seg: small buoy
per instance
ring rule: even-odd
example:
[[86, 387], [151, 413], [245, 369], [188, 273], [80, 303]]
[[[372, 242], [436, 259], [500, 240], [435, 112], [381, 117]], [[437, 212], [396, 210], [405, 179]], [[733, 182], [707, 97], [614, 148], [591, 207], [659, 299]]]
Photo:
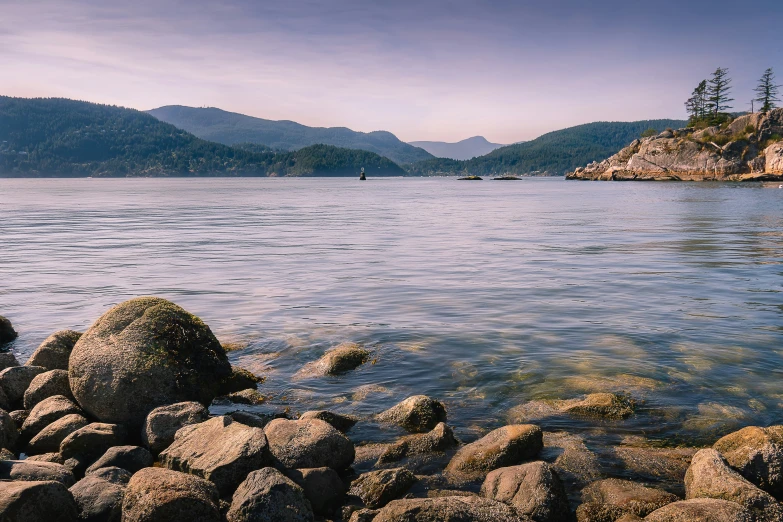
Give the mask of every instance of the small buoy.
[[362, 180], [366, 180], [365, 171], [365, 170], [363, 167], [361, 170], [361, 174], [359, 179]]

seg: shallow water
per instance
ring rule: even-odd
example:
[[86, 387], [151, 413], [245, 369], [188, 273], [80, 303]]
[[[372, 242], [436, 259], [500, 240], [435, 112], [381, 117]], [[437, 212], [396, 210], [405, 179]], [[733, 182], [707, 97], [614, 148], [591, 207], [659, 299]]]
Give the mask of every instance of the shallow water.
[[[230, 353], [232, 361], [268, 377], [261, 389], [272, 396], [271, 407], [289, 406], [294, 412], [319, 407], [360, 414], [377, 412], [412, 394], [426, 394], [443, 399], [459, 436], [468, 440], [515, 417], [510, 410], [531, 400], [569, 398], [595, 391], [626, 392], [639, 402], [639, 412], [626, 421], [605, 422], [565, 418], [538, 420], [546, 429], [571, 429], [610, 438], [632, 433], [666, 441], [699, 443], [742, 425], [783, 423], [783, 191], [754, 185], [712, 184], [566, 182], [561, 179], [527, 179], [516, 182], [458, 182], [452, 178], [426, 179], [238, 179], [0, 180], [0, 313], [10, 318], [21, 335], [12, 347], [22, 361], [53, 331], [64, 328], [85, 329], [109, 307], [130, 297], [152, 294], [169, 298], [206, 320], [221, 341], [242, 347]], [[356, 341], [373, 349], [373, 362], [346, 376], [300, 380], [291, 377], [299, 368], [341, 341]], [[367, 429], [354, 432], [354, 439], [380, 439], [389, 435]]]

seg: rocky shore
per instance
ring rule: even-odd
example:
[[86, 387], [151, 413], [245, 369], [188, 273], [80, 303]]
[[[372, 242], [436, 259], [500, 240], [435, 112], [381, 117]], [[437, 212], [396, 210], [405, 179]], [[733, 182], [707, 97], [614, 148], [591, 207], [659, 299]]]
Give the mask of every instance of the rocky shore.
[[[205, 522], [297, 521], [396, 522], [502, 522], [507, 521], [578, 522], [771, 522], [783, 520], [783, 426], [748, 427], [715, 440], [711, 447], [662, 447], [649, 444], [639, 435], [629, 435], [608, 451], [595, 452], [576, 434], [543, 431], [532, 419], [561, 415], [620, 420], [636, 414], [634, 397], [607, 393], [520, 406], [509, 413], [509, 423], [466, 443], [450, 428], [448, 407], [435, 397], [413, 396], [367, 419], [321, 410], [309, 411], [295, 417], [285, 410], [267, 415], [238, 410], [211, 416], [210, 404], [263, 404], [263, 378], [230, 365], [224, 349], [205, 323], [171, 302], [156, 298], [137, 298], [110, 309], [84, 333], [68, 331], [53, 333], [22, 366], [10, 352], [0, 353], [0, 521]], [[346, 375], [370, 361], [371, 353], [356, 344], [346, 342], [300, 370], [301, 377]], [[356, 444], [349, 438], [358, 425], [370, 422], [396, 427], [408, 434], [382, 443]], [[0, 346], [17, 337], [10, 322], [0, 316]]]
[[581, 167], [566, 175], [566, 179], [577, 180], [607, 180], [628, 181], [632, 180], [673, 181], [770, 181], [783, 180], [783, 108], [773, 110], [766, 114], [756, 113], [741, 116], [726, 124], [702, 129], [690, 128], [667, 130], [655, 136], [638, 139], [610, 158]]

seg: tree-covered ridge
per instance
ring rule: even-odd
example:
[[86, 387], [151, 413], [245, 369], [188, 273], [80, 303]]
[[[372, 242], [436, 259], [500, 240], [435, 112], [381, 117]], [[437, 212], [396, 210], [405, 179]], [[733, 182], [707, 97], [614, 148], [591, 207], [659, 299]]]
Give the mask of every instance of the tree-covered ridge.
[[37, 176], [176, 176], [355, 175], [364, 167], [368, 172], [401, 175], [403, 170], [389, 160], [365, 151], [353, 151], [326, 146], [310, 147], [291, 153], [280, 153], [255, 146], [250, 150], [235, 148], [203, 140], [140, 111], [64, 99], [28, 99], [0, 97], [0, 175], [24, 177]]
[[398, 163], [410, 163], [431, 158], [430, 154], [422, 149], [403, 142], [390, 132], [380, 131], [365, 133], [342, 127], [324, 128], [307, 126], [291, 121], [273, 121], [230, 112], [215, 108], [197, 108], [182, 106], [167, 106], [147, 111], [162, 121], [170, 123], [201, 138], [232, 146], [241, 143], [251, 143], [262, 144], [274, 149], [295, 150], [316, 144], [325, 144], [339, 147], [369, 151], [386, 157]]
[[532, 141], [502, 147], [484, 156], [465, 161], [442, 159], [429, 160], [410, 165], [406, 169], [410, 175], [501, 175], [505, 174], [528, 175], [563, 175], [579, 166], [608, 157], [640, 136], [644, 131], [652, 128], [661, 131], [667, 128], [678, 128], [684, 126], [685, 121], [664, 119], [632, 122], [599, 122], [586, 124], [548, 133]]

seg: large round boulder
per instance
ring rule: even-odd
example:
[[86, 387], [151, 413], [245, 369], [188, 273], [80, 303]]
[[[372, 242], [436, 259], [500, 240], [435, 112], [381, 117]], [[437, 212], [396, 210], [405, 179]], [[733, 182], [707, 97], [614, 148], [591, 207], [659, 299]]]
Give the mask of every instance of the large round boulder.
[[142, 441], [156, 455], [164, 450], [173, 443], [177, 431], [184, 426], [200, 423], [208, 420], [209, 416], [207, 409], [201, 404], [196, 402], [183, 402], [154, 408], [146, 418], [142, 430]]
[[395, 500], [380, 510], [373, 522], [508, 522], [531, 522], [530, 518], [517, 512], [515, 508], [496, 501], [479, 497], [467, 496], [449, 496], [436, 498]]
[[315, 519], [311, 506], [305, 495], [303, 489], [274, 468], [268, 467], [250, 473], [234, 493], [231, 504], [226, 516], [228, 522], [311, 522]]
[[378, 414], [377, 419], [381, 422], [396, 424], [413, 433], [422, 433], [432, 430], [438, 423], [446, 421], [447, 415], [445, 407], [441, 402], [423, 395], [416, 395], [408, 398], [382, 413]]
[[509, 504], [515, 507], [519, 513], [527, 515], [537, 522], [556, 522], [568, 520], [570, 510], [564, 486], [554, 469], [547, 463], [540, 461], [517, 466], [500, 468], [488, 474], [481, 488], [481, 496]]
[[355, 456], [354, 446], [348, 438], [329, 424], [321, 420], [315, 419], [296, 420], [276, 419], [265, 426], [265, 431], [269, 444], [270, 451], [275, 460], [280, 463], [283, 467], [292, 469], [303, 468], [329, 467], [339, 471], [347, 468], [352, 464]]
[[27, 366], [39, 366], [51, 370], [59, 369], [62, 370], [68, 370], [69, 358], [74, 345], [78, 341], [82, 334], [78, 332], [70, 330], [63, 330], [50, 335], [34, 352], [25, 364]]
[[33, 378], [24, 394], [23, 403], [25, 409], [30, 410], [43, 400], [56, 395], [64, 396], [70, 398], [71, 394], [67, 370], [57, 369], [38, 374]]
[[767, 428], [749, 426], [738, 431], [727, 435], [718, 440], [713, 446], [726, 460], [730, 466], [738, 471], [748, 480], [779, 499], [783, 499], [783, 426], [774, 426]]
[[77, 509], [75, 501], [65, 485], [56, 481], [17, 481], [13, 482], [0, 482], [0, 522], [77, 522]]
[[721, 499], [703, 498], [697, 498], [668, 504], [650, 513], [643, 521], [648, 522], [751, 522], [755, 520], [751, 512], [737, 503]]
[[480, 439], [459, 449], [447, 466], [446, 473], [453, 475], [480, 476], [498, 468], [518, 465], [536, 456], [543, 447], [543, 435], [541, 429], [534, 425], [508, 425], [492, 431]]
[[69, 363], [69, 375], [73, 395], [88, 413], [104, 422], [124, 424], [132, 428], [140, 428], [149, 412], [159, 406], [186, 401], [194, 401], [208, 405], [219, 392], [220, 383], [231, 375], [231, 368], [223, 348], [204, 322], [173, 303], [160, 298], [144, 297], [127, 301], [114, 307], [96, 321], [74, 346]]
[[219, 497], [215, 486], [208, 481], [195, 476], [165, 469], [152, 467], [143, 469], [133, 475], [126, 489], [122, 504], [123, 522], [149, 522], [172, 521], [203, 522], [219, 522], [221, 518], [218, 507]]

